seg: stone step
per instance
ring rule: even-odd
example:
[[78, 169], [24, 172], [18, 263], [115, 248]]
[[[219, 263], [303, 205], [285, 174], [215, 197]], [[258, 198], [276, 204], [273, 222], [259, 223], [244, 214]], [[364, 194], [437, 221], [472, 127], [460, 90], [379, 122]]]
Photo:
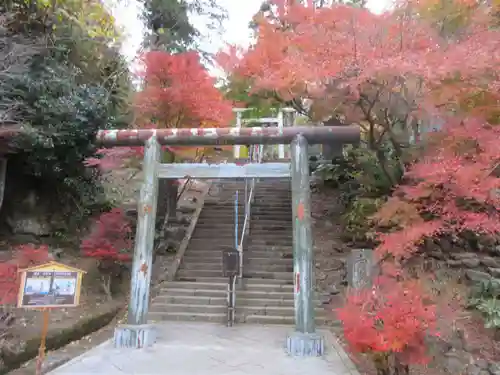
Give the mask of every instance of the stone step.
[[282, 280], [293, 281], [293, 272], [291, 271], [284, 272], [276, 271], [270, 271], [250, 270], [243, 267], [243, 277], [249, 279], [255, 278], [269, 280], [267, 279], [278, 280]]
[[[236, 313], [235, 320], [239, 323], [246, 323], [268, 325], [288, 325], [293, 326], [295, 323], [295, 316], [283, 316], [261, 315], [250, 315], [246, 316], [241, 314]], [[334, 325], [338, 324], [325, 317], [321, 316], [316, 316], [315, 319], [316, 325], [321, 326], [333, 324]]]
[[[181, 296], [203, 297], [218, 298], [222, 298], [226, 299], [227, 295], [227, 284], [225, 284], [224, 288], [214, 289], [195, 289], [195, 285], [191, 288], [183, 288], [169, 287], [162, 289], [161, 293], [154, 299], [153, 303], [159, 298], [163, 298], [167, 296], [176, 296], [183, 297]], [[197, 285], [202, 283], [192, 283]]]
[[[265, 207], [259, 208], [251, 207], [251, 217], [260, 219], [269, 220], [280, 220], [289, 219], [294, 216], [291, 208], [287, 209], [283, 209], [263, 208]], [[219, 211], [206, 212], [198, 217], [201, 219], [212, 218], [220, 218], [224, 219], [229, 218], [235, 218], [235, 209], [222, 209]], [[244, 209], [238, 212], [238, 217], [244, 217], [245, 215]]]
[[[284, 265], [284, 266], [293, 264], [293, 255], [291, 251], [287, 253], [270, 252], [266, 251], [259, 252], [253, 251], [252, 252], [243, 250], [243, 262], [245, 267], [249, 266], [256, 267], [263, 266], [271, 264]], [[200, 250], [187, 250], [186, 260], [183, 261], [183, 265], [185, 264], [189, 266], [189, 262], [221, 265], [222, 263], [222, 255], [221, 251], [215, 250], [208, 251]], [[211, 269], [210, 265], [207, 269]], [[259, 259], [256, 261], [253, 259]]]
[[[225, 324], [227, 321], [227, 312], [222, 314], [206, 313], [191, 313], [169, 312], [150, 312], [148, 318], [148, 322], [173, 321], [192, 321], [209, 322]], [[235, 312], [235, 323], [245, 323], [269, 325], [288, 325], [292, 327], [295, 323], [295, 316], [250, 315], [246, 316], [243, 314]], [[314, 318], [318, 326], [329, 325], [337, 325], [339, 323], [322, 316]]]
[[[179, 279], [190, 279], [197, 280], [200, 278], [223, 277], [222, 266], [219, 270], [193, 269], [188, 269], [182, 268], [178, 271], [177, 275]], [[243, 271], [243, 278], [256, 278], [268, 280], [270, 279], [275, 280], [292, 280], [292, 272], [278, 272], [252, 270], [248, 270], [244, 268]]]
[[293, 196], [282, 193], [277, 192], [273, 192], [273, 190], [272, 190], [267, 194], [254, 194], [254, 199], [253, 203], [255, 204], [259, 204], [262, 202], [266, 202], [268, 201], [274, 203], [285, 203], [290, 204], [292, 201], [292, 197]]
[[[293, 217], [292, 212], [285, 214], [281, 215], [263, 214], [256, 215], [253, 211], [250, 217], [252, 223], [258, 223], [263, 222], [264, 224], [272, 222], [276, 223], [276, 225], [280, 225], [292, 223]], [[235, 217], [234, 213], [229, 215], [229, 213], [225, 216], [216, 215], [206, 216], [200, 216], [197, 222], [197, 226], [208, 224], [215, 225], [234, 225]], [[246, 217], [242, 214], [238, 216], [238, 221], [242, 223], [245, 218]]]
[[223, 314], [227, 312], [227, 308], [225, 299], [223, 299], [221, 304], [216, 305], [196, 304], [189, 304], [167, 303], [157, 303], [153, 304], [150, 308], [150, 313], [162, 313], [166, 312], [181, 313], [194, 313]]
[[[280, 265], [293, 265], [293, 260], [291, 254], [289, 258], [282, 258], [279, 256], [274, 256], [274, 254], [268, 254], [266, 251], [265, 256], [256, 256], [253, 252], [243, 251], [244, 266], [256, 266], [273, 264]], [[206, 252], [206, 255], [202, 256], [197, 256], [191, 252], [187, 252], [185, 257], [183, 259], [183, 264], [187, 265], [194, 264], [202, 263], [207, 265], [212, 264], [218, 265], [222, 264], [222, 256], [221, 252]], [[190, 268], [189, 266], [186, 268]]]
[[222, 323], [227, 321], [227, 313], [212, 314], [202, 313], [191, 313], [169, 312], [152, 312], [150, 311], [148, 315], [148, 321], [153, 323], [163, 321], [192, 321], [207, 322]]
[[[204, 238], [212, 236], [223, 237], [234, 237], [235, 231], [235, 227], [210, 228], [206, 228], [203, 226], [198, 226], [193, 233], [192, 238], [200, 237]], [[239, 226], [238, 236], [240, 237], [242, 230], [242, 224], [240, 221]]]
[[[213, 288], [216, 289], [222, 289], [226, 290], [228, 285], [228, 278], [222, 277], [211, 277], [183, 278], [177, 276], [177, 280], [173, 282], [169, 282], [167, 286], [163, 287], [162, 290], [170, 288], [180, 288], [209, 289]], [[259, 288], [266, 291], [293, 291], [293, 280], [277, 280], [269, 279], [245, 278], [243, 281], [243, 290], [259, 290]], [[239, 282], [237, 279], [237, 285]]]
[[188, 250], [192, 248], [218, 249], [221, 250], [225, 248], [233, 247], [235, 243], [234, 233], [233, 235], [228, 233], [222, 236], [215, 237], [217, 234], [208, 235], [205, 233], [201, 233], [196, 235], [193, 234], [188, 246]]
[[291, 273], [293, 272], [293, 261], [290, 261], [289, 264], [272, 264], [274, 263], [273, 259], [269, 259], [268, 264], [256, 264], [249, 261], [244, 262], [243, 269], [244, 275], [248, 273], [268, 272]]
[[[251, 206], [252, 208], [259, 209], [263, 208], [280, 210], [281, 209], [291, 209], [292, 204], [291, 201], [287, 202], [286, 200], [280, 201], [275, 202], [275, 201], [266, 200], [262, 199], [259, 203], [254, 202]], [[204, 205], [204, 209], [208, 210], [227, 211], [234, 211], [235, 207], [234, 202], [232, 203], [224, 203], [212, 204], [212, 203]], [[238, 210], [243, 210], [246, 204], [242, 203], [238, 205]], [[264, 205], [262, 201], [266, 202]]]
[[[257, 219], [251, 218], [251, 228], [270, 228], [275, 229], [284, 228], [288, 229], [293, 227], [292, 218], [288, 219], [279, 220], [265, 219]], [[234, 229], [234, 217], [232, 221], [217, 222], [211, 221], [207, 221], [202, 223], [202, 224], [198, 221], [197, 227], [210, 228], [217, 229], [229, 227]]]
[[[252, 218], [254, 217], [264, 219], [275, 219], [286, 218], [292, 215], [292, 209], [274, 210], [270, 210], [266, 208], [262, 207], [258, 209], [255, 207], [251, 207]], [[215, 217], [226, 218], [235, 216], [235, 209], [224, 209], [219, 211], [213, 210], [202, 212], [198, 218], [210, 218]], [[243, 211], [238, 211], [239, 216], [244, 216], [245, 212]]]
[[[290, 237], [278, 238], [254, 239], [250, 236], [249, 241], [245, 249], [251, 252], [254, 251], [283, 252], [292, 252], [293, 241], [291, 235]], [[228, 236], [224, 238], [216, 238], [213, 236], [206, 238], [194, 237], [190, 240], [187, 252], [194, 251], [207, 251], [220, 252], [226, 249], [233, 248], [235, 244], [234, 241], [234, 236], [232, 237]]]
[[286, 291], [275, 291], [259, 290], [237, 289], [237, 295], [247, 300], [258, 299], [287, 300], [293, 301], [294, 299], [293, 287]]
[[265, 238], [255, 239], [250, 238], [247, 244], [247, 249], [251, 245], [253, 250], [255, 247], [259, 247], [262, 249], [270, 249], [273, 247], [279, 246], [284, 247], [288, 247], [290, 252], [292, 251], [293, 241], [293, 237], [285, 238], [279, 238], [281, 239], [273, 238], [269, 238]]
[[[234, 238], [235, 233], [234, 228], [222, 228], [218, 229], [214, 228], [204, 228], [202, 225], [195, 230], [193, 234], [192, 239], [204, 238], [212, 238], [215, 236], [218, 238]], [[257, 237], [259, 239], [265, 239], [270, 238], [274, 240], [281, 239], [287, 240], [292, 238], [292, 229], [286, 230], [271, 230], [255, 228], [252, 228], [252, 232], [249, 236], [251, 242], [253, 237]], [[243, 223], [239, 223], [240, 227], [241, 228]], [[240, 238], [241, 230], [238, 236]]]
[[255, 307], [265, 307], [269, 306], [278, 307], [288, 307], [294, 309], [294, 300], [289, 298], [285, 299], [260, 298], [252, 298], [250, 299], [243, 297], [239, 291], [236, 292], [236, 308], [245, 306], [246, 307], [250, 306]]
[[201, 262], [201, 259], [198, 259], [197, 262], [189, 262], [184, 259], [181, 265], [180, 270], [214, 270], [223, 272], [222, 271], [222, 257], [219, 262], [215, 262], [209, 263], [205, 262]]
[[277, 252], [291, 252], [293, 247], [287, 244], [283, 245], [277, 244], [279, 245], [264, 245], [253, 243], [251, 243], [256, 241], [254, 238], [254, 241], [250, 241], [250, 243], [246, 246], [245, 251], [250, 251], [248, 252], [257, 251], [265, 251], [270, 253]]
[[[274, 264], [272, 259], [266, 263], [256, 264], [249, 262], [245, 263], [243, 268], [244, 274], [252, 274], [262, 272], [293, 272], [293, 264], [291, 260], [288, 264]], [[187, 262], [184, 260], [179, 270], [194, 271], [217, 271], [222, 272], [222, 259], [219, 263], [213, 262], [214, 263], [200, 262]]]
[[[158, 296], [154, 299], [153, 304], [155, 307], [155, 311], [168, 311], [168, 309], [161, 310], [162, 306], [171, 304], [178, 305], [194, 305], [205, 306], [210, 305], [227, 307], [227, 294], [216, 296], [218, 297], [208, 296], [184, 295], [177, 295], [167, 294]], [[245, 306], [264, 307], [269, 306], [294, 308], [294, 303], [293, 294], [291, 294], [291, 298], [283, 298], [279, 299], [275, 298], [247, 298], [242, 295], [241, 291], [236, 291], [236, 307]]]
[[249, 251], [249, 250], [244, 251], [244, 261], [255, 258], [266, 259], [274, 261], [288, 260], [293, 261], [293, 253], [291, 249], [289, 251], [283, 252], [262, 250], [262, 251], [253, 250]]
[[155, 311], [168, 311], [167, 309], [161, 310], [162, 306], [170, 304], [193, 305], [204, 305], [227, 306], [227, 290], [224, 294], [220, 293], [217, 297], [211, 296], [187, 295], [185, 294], [181, 295], [168, 293], [160, 295], [155, 298], [152, 303], [155, 307]]
[[222, 256], [221, 252], [212, 254], [211, 252], [207, 252], [207, 256], [197, 256], [192, 253], [188, 251], [187, 250], [186, 255], [182, 260], [183, 264], [197, 263], [202, 262], [205, 264], [222, 264]]
[[[292, 220], [280, 222], [276, 222], [271, 220], [264, 221], [254, 220], [250, 220], [250, 231], [258, 233], [262, 231], [285, 232], [289, 232], [293, 230]], [[215, 222], [215, 220], [211, 222], [201, 223], [203, 224], [198, 223], [195, 229], [195, 233], [198, 230], [204, 230], [227, 231], [234, 231], [235, 227], [235, 222], [228, 222], [224, 223], [219, 221]], [[240, 232], [242, 231], [244, 220], [238, 220], [238, 228]]]
[[[153, 314], [158, 313], [174, 313], [219, 314], [223, 314], [227, 313], [227, 301], [223, 298], [219, 304], [206, 304], [201, 298], [196, 300], [201, 304], [171, 303], [173, 302], [160, 303], [156, 303], [152, 305], [149, 312]], [[248, 317], [252, 315], [265, 316], [288, 316], [295, 317], [294, 303], [283, 306], [277, 305], [238, 305], [236, 302], [235, 306], [237, 315]], [[315, 309], [318, 317], [325, 313], [323, 308], [319, 307]]]
[[[223, 250], [232, 249], [234, 248], [234, 241], [227, 243], [223, 243], [212, 238], [210, 239], [192, 239], [186, 253], [186, 256], [193, 256], [202, 257], [200, 256], [212, 257], [221, 256]], [[250, 253], [254, 255], [264, 253], [263, 257], [276, 255], [277, 254], [291, 254], [293, 251], [293, 247], [291, 243], [283, 245], [284, 244], [273, 244], [269, 245], [263, 244], [257, 244], [250, 242], [243, 250], [244, 253]]]
[[273, 265], [280, 266], [293, 266], [293, 259], [291, 258], [286, 259], [281, 258], [265, 257], [253, 257], [251, 253], [245, 253], [244, 251], [243, 257], [244, 263], [244, 267], [256, 267]]
[[178, 279], [182, 280], [186, 280], [187, 279], [195, 281], [199, 280], [199, 278], [209, 278], [211, 277], [216, 278], [223, 277], [222, 269], [216, 270], [192, 270], [180, 269], [177, 274]]
[[227, 290], [227, 279], [221, 280], [222, 278], [218, 280], [216, 279], [205, 280], [201, 280], [197, 282], [185, 281], [175, 281], [169, 282], [162, 286], [159, 294], [167, 293], [171, 290], [179, 290], [179, 289], [196, 291], [197, 290], [201, 290], [220, 291], [226, 294]]
[[214, 245], [210, 247], [202, 246], [197, 247], [193, 246], [189, 246], [185, 253], [185, 257], [196, 258], [200, 261], [206, 257], [209, 258], [218, 258], [222, 259], [223, 250], [230, 249], [232, 250], [234, 247], [234, 240], [232, 245], [224, 246], [220, 246]]

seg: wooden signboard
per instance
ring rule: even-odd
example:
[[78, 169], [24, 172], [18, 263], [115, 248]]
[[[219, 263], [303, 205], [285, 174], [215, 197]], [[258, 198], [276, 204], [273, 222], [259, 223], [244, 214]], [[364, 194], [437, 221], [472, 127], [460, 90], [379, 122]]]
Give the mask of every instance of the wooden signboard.
[[55, 262], [50, 262], [42, 265], [21, 270], [21, 282], [18, 297], [18, 308], [27, 308], [46, 309], [64, 307], [74, 307], [79, 305], [81, 284], [84, 271]]
[[54, 308], [75, 307], [79, 305], [80, 294], [83, 275], [85, 271], [75, 268], [67, 266], [57, 262], [50, 262], [37, 266], [20, 270], [21, 281], [18, 296], [18, 307], [22, 308], [39, 309], [43, 311], [43, 323], [40, 346], [36, 366], [36, 375], [41, 375], [43, 361], [45, 357], [46, 341], [48, 331], [50, 310]]

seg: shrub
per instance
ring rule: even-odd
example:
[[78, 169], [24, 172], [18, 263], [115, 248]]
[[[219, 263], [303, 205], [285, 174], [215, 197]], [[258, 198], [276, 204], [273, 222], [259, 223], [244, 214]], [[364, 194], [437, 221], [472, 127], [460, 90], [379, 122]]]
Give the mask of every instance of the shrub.
[[100, 215], [89, 234], [81, 243], [81, 249], [84, 256], [95, 258], [98, 262], [98, 268], [101, 273], [102, 288], [110, 300], [112, 299], [113, 283], [114, 279], [122, 273], [123, 265], [131, 260], [130, 251], [132, 247], [132, 242], [131, 238], [132, 230], [129, 222], [124, 212], [121, 209], [115, 208], [110, 211]]
[[434, 305], [430, 304], [425, 293], [417, 282], [409, 280], [397, 282], [392, 277], [382, 276], [375, 280], [373, 289], [366, 289], [354, 292], [349, 294], [345, 305], [336, 311], [342, 323], [345, 337], [350, 348], [354, 352], [368, 354], [376, 366], [378, 375], [399, 375], [408, 374], [410, 364], [424, 363], [428, 361], [427, 351], [425, 340], [426, 335], [438, 335], [436, 327], [436, 313]]

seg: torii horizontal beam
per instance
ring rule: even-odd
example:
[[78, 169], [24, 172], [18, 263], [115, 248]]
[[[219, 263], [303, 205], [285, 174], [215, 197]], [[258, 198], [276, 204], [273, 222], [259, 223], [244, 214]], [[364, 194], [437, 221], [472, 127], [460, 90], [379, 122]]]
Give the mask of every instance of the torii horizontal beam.
[[290, 163], [265, 163], [261, 164], [255, 163], [251, 163], [243, 165], [238, 165], [233, 163], [221, 164], [182, 164], [161, 164], [158, 168], [158, 178], [169, 178], [180, 179], [184, 178], [205, 179], [228, 179], [251, 178], [290, 178], [291, 174], [290, 167]]
[[203, 128], [181, 129], [144, 129], [122, 130], [100, 130], [97, 135], [97, 143], [105, 147], [120, 146], [141, 146], [154, 135], [161, 145], [188, 146], [233, 145], [268, 144], [282, 144], [291, 143], [294, 138], [300, 134], [307, 140], [308, 144], [349, 143], [358, 143], [360, 139], [360, 127], [355, 125], [347, 126], [325, 127], [293, 127], [281, 129], [271, 127], [267, 128], [258, 127], [250, 128]]

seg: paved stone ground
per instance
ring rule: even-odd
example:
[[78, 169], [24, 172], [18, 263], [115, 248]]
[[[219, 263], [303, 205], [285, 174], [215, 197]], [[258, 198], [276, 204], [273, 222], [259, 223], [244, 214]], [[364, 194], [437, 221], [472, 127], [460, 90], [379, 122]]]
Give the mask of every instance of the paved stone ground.
[[306, 374], [323, 375], [359, 375], [354, 366], [332, 334], [327, 331], [322, 331], [327, 342], [327, 352], [323, 358], [293, 358], [286, 355], [284, 348], [286, 335], [294, 327], [282, 326], [259, 326], [246, 324], [228, 328], [217, 324], [199, 323], [165, 322], [158, 326], [159, 338], [154, 347], [141, 350], [116, 350], [109, 341], [49, 373], [53, 375], [91, 375], [95, 374], [116, 375], [120, 374], [153, 375], [159, 374], [178, 375], [300, 375]]

